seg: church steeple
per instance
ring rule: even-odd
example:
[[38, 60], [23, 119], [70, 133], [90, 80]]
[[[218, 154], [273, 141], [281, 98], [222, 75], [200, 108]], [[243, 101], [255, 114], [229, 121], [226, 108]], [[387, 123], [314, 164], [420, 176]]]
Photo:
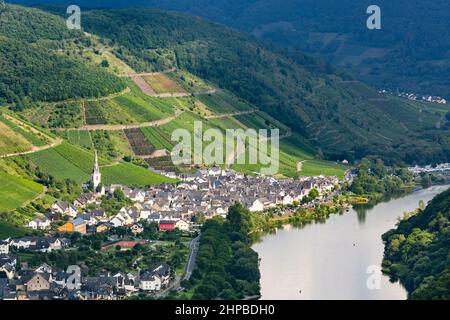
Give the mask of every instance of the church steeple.
[[94, 188], [97, 188], [98, 186], [101, 182], [101, 174], [98, 162], [98, 157], [97, 150], [95, 150], [95, 160], [93, 172], [91, 178]]

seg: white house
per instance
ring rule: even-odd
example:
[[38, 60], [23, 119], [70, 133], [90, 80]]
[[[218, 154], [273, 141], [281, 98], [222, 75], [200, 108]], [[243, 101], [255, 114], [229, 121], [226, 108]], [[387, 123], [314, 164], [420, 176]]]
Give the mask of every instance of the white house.
[[175, 225], [175, 229], [176, 228], [183, 231], [188, 231], [190, 228], [190, 224], [183, 220], [178, 220]]
[[46, 229], [50, 227], [50, 221], [47, 217], [43, 216], [36, 216], [38, 217], [34, 217], [28, 224], [28, 227], [35, 230], [39, 229], [42, 230]]
[[264, 205], [262, 201], [258, 199], [256, 199], [249, 208], [250, 211], [253, 212], [260, 212], [264, 210]]
[[9, 253], [9, 242], [6, 240], [0, 240], [0, 255], [4, 254], [5, 255]]
[[139, 285], [139, 289], [143, 290], [144, 291], [157, 291], [161, 289], [161, 284], [162, 286], [161, 280], [159, 277], [154, 274], [150, 273], [146, 273], [140, 277]]

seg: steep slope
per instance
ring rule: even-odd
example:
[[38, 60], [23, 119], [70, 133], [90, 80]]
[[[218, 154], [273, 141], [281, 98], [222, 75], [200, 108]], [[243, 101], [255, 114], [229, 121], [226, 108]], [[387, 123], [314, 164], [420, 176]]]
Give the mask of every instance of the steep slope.
[[31, 102], [44, 101], [58, 101], [82, 97], [96, 97], [110, 94], [124, 89], [125, 85], [123, 81], [98, 67], [86, 64], [82, 61], [58, 54], [57, 50], [68, 45], [72, 42], [89, 44], [89, 40], [80, 32], [69, 31], [65, 25], [64, 20], [56, 16], [45, 13], [39, 10], [7, 5], [0, 13], [0, 103], [14, 103], [17, 110], [29, 106]]
[[[442, 114], [422, 112], [422, 108], [405, 101], [385, 97], [327, 64], [306, 56], [295, 50], [281, 51], [249, 36], [201, 19], [180, 14], [148, 9], [124, 9], [120, 10], [92, 10], [84, 13], [84, 27], [88, 31], [110, 39], [112, 44], [119, 45], [127, 49], [118, 49], [117, 54], [138, 71], [144, 71], [141, 66], [152, 65], [152, 57], [160, 51], [159, 58], [163, 60], [171, 51], [175, 55], [177, 67], [187, 70], [224, 88], [245, 99], [284, 123], [323, 149], [324, 153], [333, 158], [357, 158], [367, 154], [379, 155], [389, 161], [398, 160], [429, 162], [449, 159], [448, 128], [434, 129]], [[165, 63], [170, 66], [174, 62], [166, 58]], [[134, 58], [127, 60], [128, 55]]]
[[410, 218], [401, 221], [397, 228], [390, 231], [382, 236], [385, 243], [385, 254], [383, 263], [384, 271], [394, 279], [399, 279], [408, 291], [410, 299], [443, 299], [448, 300], [450, 296], [450, 264], [448, 258], [450, 242], [450, 231], [449, 227], [450, 211], [450, 190], [447, 190], [434, 198], [424, 210], [420, 210]]
[[[181, 11], [204, 17], [240, 29], [285, 45], [295, 46], [306, 52], [319, 55], [335, 65], [346, 68], [359, 78], [370, 82], [380, 88], [399, 89], [403, 91], [440, 95], [450, 98], [449, 55], [450, 3], [445, 0], [395, 0], [380, 0], [375, 3], [370, 0], [281, 0], [221, 0], [133, 0], [129, 1], [119, 0], [112, 3], [101, 1], [80, 1], [82, 6], [98, 7], [144, 6]], [[382, 15], [382, 30], [371, 31], [366, 28], [365, 23], [368, 16], [366, 12], [367, 7], [373, 4], [380, 6]], [[48, 3], [49, 1], [28, 0], [28, 3]], [[68, 3], [64, 0], [57, 0], [52, 3]]]

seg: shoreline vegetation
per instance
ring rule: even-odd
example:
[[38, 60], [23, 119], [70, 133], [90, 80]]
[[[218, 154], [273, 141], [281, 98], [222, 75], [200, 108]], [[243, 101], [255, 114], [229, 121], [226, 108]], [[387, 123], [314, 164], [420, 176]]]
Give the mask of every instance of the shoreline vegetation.
[[406, 289], [408, 293], [408, 299], [419, 299], [446, 300], [450, 299], [450, 266], [448, 258], [450, 238], [449, 226], [450, 222], [450, 188], [434, 198], [426, 207], [423, 202], [419, 203], [419, 208], [404, 215], [395, 228], [385, 233], [382, 237], [385, 244], [384, 257], [382, 265], [384, 273], [390, 276], [391, 281], [399, 281]]

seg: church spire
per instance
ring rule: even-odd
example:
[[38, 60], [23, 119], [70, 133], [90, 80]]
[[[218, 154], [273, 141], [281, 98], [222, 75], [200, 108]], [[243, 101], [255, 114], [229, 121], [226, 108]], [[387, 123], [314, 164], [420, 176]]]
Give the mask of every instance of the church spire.
[[101, 182], [101, 174], [98, 162], [98, 157], [97, 150], [95, 150], [95, 160], [93, 172], [91, 178], [94, 188], [98, 188], [97, 187]]

